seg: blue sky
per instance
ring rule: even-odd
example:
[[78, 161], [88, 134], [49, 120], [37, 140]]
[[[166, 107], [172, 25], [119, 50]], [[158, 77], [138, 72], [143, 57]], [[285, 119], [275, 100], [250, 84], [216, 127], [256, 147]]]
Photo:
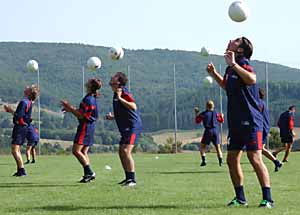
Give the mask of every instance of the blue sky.
[[267, 61], [300, 68], [300, 29], [299, 25], [300, 17], [300, 0], [245, 0], [250, 10], [249, 18], [245, 22], [237, 23], [230, 20], [227, 14], [228, 8], [232, 0], [8, 0], [1, 0], [0, 16], [1, 30], [0, 41], [23, 41], [46, 42], [72, 42], [96, 45], [111, 46], [117, 44], [130, 49], [144, 49], [163, 48], [199, 51], [204, 46], [212, 50], [217, 54], [223, 54], [229, 40], [243, 35], [249, 38], [254, 44], [254, 52], [253, 59]]

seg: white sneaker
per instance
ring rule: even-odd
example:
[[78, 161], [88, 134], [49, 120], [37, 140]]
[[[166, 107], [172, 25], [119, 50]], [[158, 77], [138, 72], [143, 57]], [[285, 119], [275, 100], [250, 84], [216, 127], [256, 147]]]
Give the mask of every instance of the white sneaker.
[[132, 187], [137, 185], [135, 184], [137, 184], [135, 180], [131, 179], [128, 179], [123, 185], [123, 186]]

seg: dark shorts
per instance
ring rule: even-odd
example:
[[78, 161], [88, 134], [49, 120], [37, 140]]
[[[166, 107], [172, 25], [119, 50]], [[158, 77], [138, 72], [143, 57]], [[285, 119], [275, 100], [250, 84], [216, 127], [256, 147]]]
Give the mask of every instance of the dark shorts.
[[81, 145], [87, 146], [91, 146], [93, 145], [95, 141], [94, 139], [95, 127], [95, 123], [89, 123], [83, 122], [78, 125], [76, 134], [74, 139], [74, 143]]
[[254, 129], [248, 128], [244, 128], [246, 129], [241, 129], [231, 130], [230, 133], [229, 142], [227, 148], [228, 151], [241, 150], [245, 149], [246, 151], [250, 151], [261, 150], [263, 147], [262, 136], [262, 131], [259, 131]]
[[293, 136], [291, 135], [286, 135], [288, 136], [281, 137], [281, 143], [285, 143], [284, 144], [286, 143], [289, 144], [293, 143]]
[[26, 138], [27, 132], [27, 126], [14, 125], [12, 133], [12, 140], [11, 144], [22, 145], [24, 144]]
[[38, 129], [32, 125], [29, 125], [27, 129], [26, 140], [27, 138], [27, 146], [36, 146], [38, 144], [39, 140], [39, 138]]
[[131, 131], [129, 132], [123, 133], [121, 134], [121, 138], [119, 143], [120, 145], [124, 144], [135, 145], [137, 143], [141, 133], [140, 131]]
[[202, 137], [201, 142], [203, 144], [208, 145], [212, 142], [215, 145], [220, 144], [220, 136], [218, 132], [218, 130], [214, 129], [205, 129], [204, 133]]

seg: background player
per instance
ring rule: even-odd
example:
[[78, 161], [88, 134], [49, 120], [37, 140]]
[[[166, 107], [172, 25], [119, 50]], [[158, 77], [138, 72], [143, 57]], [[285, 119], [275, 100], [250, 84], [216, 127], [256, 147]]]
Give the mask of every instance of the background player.
[[222, 155], [220, 139], [220, 135], [218, 127], [218, 122], [223, 124], [224, 120], [224, 115], [221, 113], [217, 113], [214, 109], [214, 105], [213, 101], [209, 100], [206, 104], [206, 110], [200, 113], [199, 112], [199, 108], [195, 106], [195, 122], [198, 124], [202, 122], [203, 120], [203, 125], [205, 129], [204, 133], [201, 140], [200, 151], [201, 158], [202, 162], [201, 162], [200, 166], [206, 166], [206, 154], [205, 156], [206, 149], [212, 141], [216, 149], [219, 165], [221, 167], [223, 163], [222, 159]]

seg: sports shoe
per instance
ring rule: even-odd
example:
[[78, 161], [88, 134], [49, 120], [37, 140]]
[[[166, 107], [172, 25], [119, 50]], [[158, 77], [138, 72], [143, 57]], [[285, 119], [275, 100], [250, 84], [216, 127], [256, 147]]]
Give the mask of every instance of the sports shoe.
[[83, 183], [87, 183], [93, 181], [91, 180], [95, 180], [96, 177], [96, 173], [91, 174], [93, 175], [84, 175], [83, 178], [78, 182]]
[[288, 160], [284, 160], [281, 162], [286, 163], [288, 162]]
[[281, 167], [282, 167], [282, 163], [280, 161], [277, 163], [275, 163], [275, 170], [273, 171], [278, 172]]
[[219, 165], [220, 167], [223, 166], [224, 163], [223, 162], [219, 162]]
[[125, 182], [129, 179], [125, 179], [120, 182], [117, 184], [121, 185], [125, 184]]
[[131, 179], [128, 179], [123, 185], [123, 186], [132, 187], [137, 185], [135, 184], [137, 184], [135, 180]]
[[235, 197], [232, 201], [227, 204], [228, 207], [237, 207], [242, 206], [247, 207], [248, 205], [246, 201], [244, 201], [240, 200]]
[[32, 162], [32, 164], [35, 163], [35, 160], [32, 160], [31, 164]]
[[206, 166], [207, 165], [205, 161], [202, 161], [200, 165], [201, 166]]
[[29, 164], [30, 162], [30, 160], [28, 160], [23, 164]]
[[262, 200], [259, 205], [259, 207], [266, 208], [273, 208], [274, 206], [274, 202], [271, 202], [266, 200]]
[[26, 172], [19, 172], [19, 171], [15, 173], [14, 172], [13, 176], [18, 177], [23, 177], [27, 175]]

